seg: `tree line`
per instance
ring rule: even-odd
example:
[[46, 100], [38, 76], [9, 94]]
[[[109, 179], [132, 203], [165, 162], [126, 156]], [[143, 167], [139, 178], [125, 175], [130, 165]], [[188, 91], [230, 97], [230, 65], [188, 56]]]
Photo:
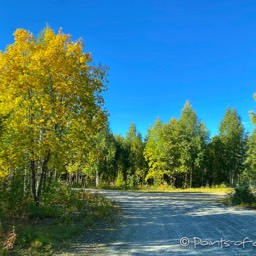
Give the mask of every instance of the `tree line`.
[[168, 123], [163, 123], [158, 117], [153, 126], [149, 128], [144, 140], [133, 122], [125, 136], [108, 134], [112, 139], [108, 148], [113, 153], [112, 158], [108, 158], [108, 164], [102, 162], [98, 167], [102, 183], [111, 183], [123, 181], [122, 185], [129, 187], [148, 185], [158, 186], [162, 184], [170, 185], [176, 188], [181, 188], [224, 185], [229, 186], [235, 186], [240, 183], [248, 183], [253, 184], [255, 181], [255, 130], [252, 134], [248, 134], [243, 126], [241, 118], [235, 109], [227, 108], [223, 118], [219, 125], [219, 130], [218, 134], [211, 138], [205, 124], [198, 118], [190, 103], [186, 102], [179, 118], [172, 118]]
[[[246, 133], [240, 117], [235, 109], [228, 108], [219, 126], [219, 134], [211, 138], [205, 124], [199, 118], [189, 102], [186, 102], [179, 118], [173, 118], [165, 124], [158, 118], [150, 129], [144, 139], [133, 122], [125, 136], [112, 134], [109, 124], [102, 94], [107, 88], [107, 68], [94, 65], [90, 53], [84, 52], [82, 40], [72, 41], [70, 35], [64, 34], [61, 30], [57, 33], [47, 27], [36, 37], [28, 31], [19, 28], [14, 34], [14, 43], [8, 46], [5, 51], [0, 52], [0, 187], [1, 195], [10, 194], [16, 201], [31, 197], [36, 205], [45, 199], [45, 195], [60, 182], [64, 182], [69, 186], [114, 186], [128, 188], [166, 184], [179, 188], [220, 185], [233, 186], [240, 182], [254, 183], [256, 178], [255, 172], [256, 162], [256, 130], [251, 134]], [[252, 122], [256, 124], [255, 117], [252, 113]]]

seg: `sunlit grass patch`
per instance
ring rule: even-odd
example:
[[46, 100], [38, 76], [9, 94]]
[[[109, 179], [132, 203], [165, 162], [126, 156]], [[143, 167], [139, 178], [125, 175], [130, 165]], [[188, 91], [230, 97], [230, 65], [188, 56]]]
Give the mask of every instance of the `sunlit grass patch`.
[[207, 187], [189, 188], [173, 188], [172, 186], [162, 185], [163, 186], [153, 187], [155, 186], [149, 187], [142, 187], [137, 191], [146, 192], [167, 192], [186, 193], [221, 193], [226, 194], [224, 193], [229, 193], [234, 190], [232, 189], [234, 188], [227, 187], [223, 185], [210, 187], [205, 186]]

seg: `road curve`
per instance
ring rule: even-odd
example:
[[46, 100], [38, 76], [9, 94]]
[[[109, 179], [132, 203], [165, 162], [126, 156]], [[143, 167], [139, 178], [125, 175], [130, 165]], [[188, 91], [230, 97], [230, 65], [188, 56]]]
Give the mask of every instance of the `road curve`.
[[123, 210], [119, 223], [115, 228], [99, 227], [86, 234], [73, 246], [69, 252], [62, 252], [61, 255], [82, 255], [86, 256], [97, 255], [118, 255], [122, 256], [129, 255], [138, 256], [179, 255], [183, 256], [198, 255], [256, 255], [256, 211], [240, 209], [236, 207], [227, 207], [218, 202], [224, 195], [193, 193], [144, 193], [101, 190], [97, 192], [117, 202]]

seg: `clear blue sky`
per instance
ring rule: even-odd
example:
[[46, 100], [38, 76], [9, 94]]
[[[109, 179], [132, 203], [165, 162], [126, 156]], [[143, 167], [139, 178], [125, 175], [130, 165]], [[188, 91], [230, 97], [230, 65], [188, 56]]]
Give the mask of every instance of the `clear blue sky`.
[[227, 107], [236, 108], [246, 126], [250, 128], [248, 111], [256, 109], [256, 104], [252, 96], [256, 89], [256, 1], [237, 0], [175, 0], [50, 0], [38, 1], [26, 0], [20, 1], [1, 1], [0, 16], [0, 49], [4, 50], [7, 44], [13, 43], [12, 33], [18, 28], [25, 28], [37, 35], [47, 23], [57, 32], [59, 27], [63, 27], [63, 32], [72, 34], [74, 39], [82, 37], [86, 44], [85, 51], [90, 51], [96, 62], [110, 67], [108, 91], [105, 95], [106, 107], [110, 114], [110, 124], [114, 133], [125, 134], [131, 121], [135, 122], [139, 130], [144, 134], [149, 126], [153, 124], [158, 116], [166, 123], [171, 117], [178, 117], [186, 100], [190, 101], [200, 119], [205, 122], [212, 135], [217, 132], [219, 123], [222, 118]]

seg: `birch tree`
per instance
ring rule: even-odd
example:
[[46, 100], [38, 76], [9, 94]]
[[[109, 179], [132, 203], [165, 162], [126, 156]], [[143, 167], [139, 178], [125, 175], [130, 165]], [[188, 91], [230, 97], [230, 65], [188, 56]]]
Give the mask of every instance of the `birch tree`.
[[6, 175], [21, 166], [23, 170], [28, 170], [30, 174], [32, 194], [36, 205], [39, 205], [40, 198], [47, 180], [47, 175], [52, 171], [56, 170], [60, 172], [67, 170], [67, 167], [82, 159], [84, 152], [91, 146], [91, 142], [96, 133], [106, 124], [106, 114], [103, 108], [104, 101], [100, 93], [106, 89], [106, 70], [100, 66], [93, 66], [91, 55], [83, 50], [84, 45], [81, 39], [77, 41], [72, 41], [70, 36], [61, 32], [55, 33], [51, 28], [46, 28], [37, 39], [29, 31], [22, 29], [17, 29], [14, 34], [14, 43], [8, 46], [0, 55], [0, 116], [3, 121], [3, 133], [1, 137], [0, 168], [1, 175]]

